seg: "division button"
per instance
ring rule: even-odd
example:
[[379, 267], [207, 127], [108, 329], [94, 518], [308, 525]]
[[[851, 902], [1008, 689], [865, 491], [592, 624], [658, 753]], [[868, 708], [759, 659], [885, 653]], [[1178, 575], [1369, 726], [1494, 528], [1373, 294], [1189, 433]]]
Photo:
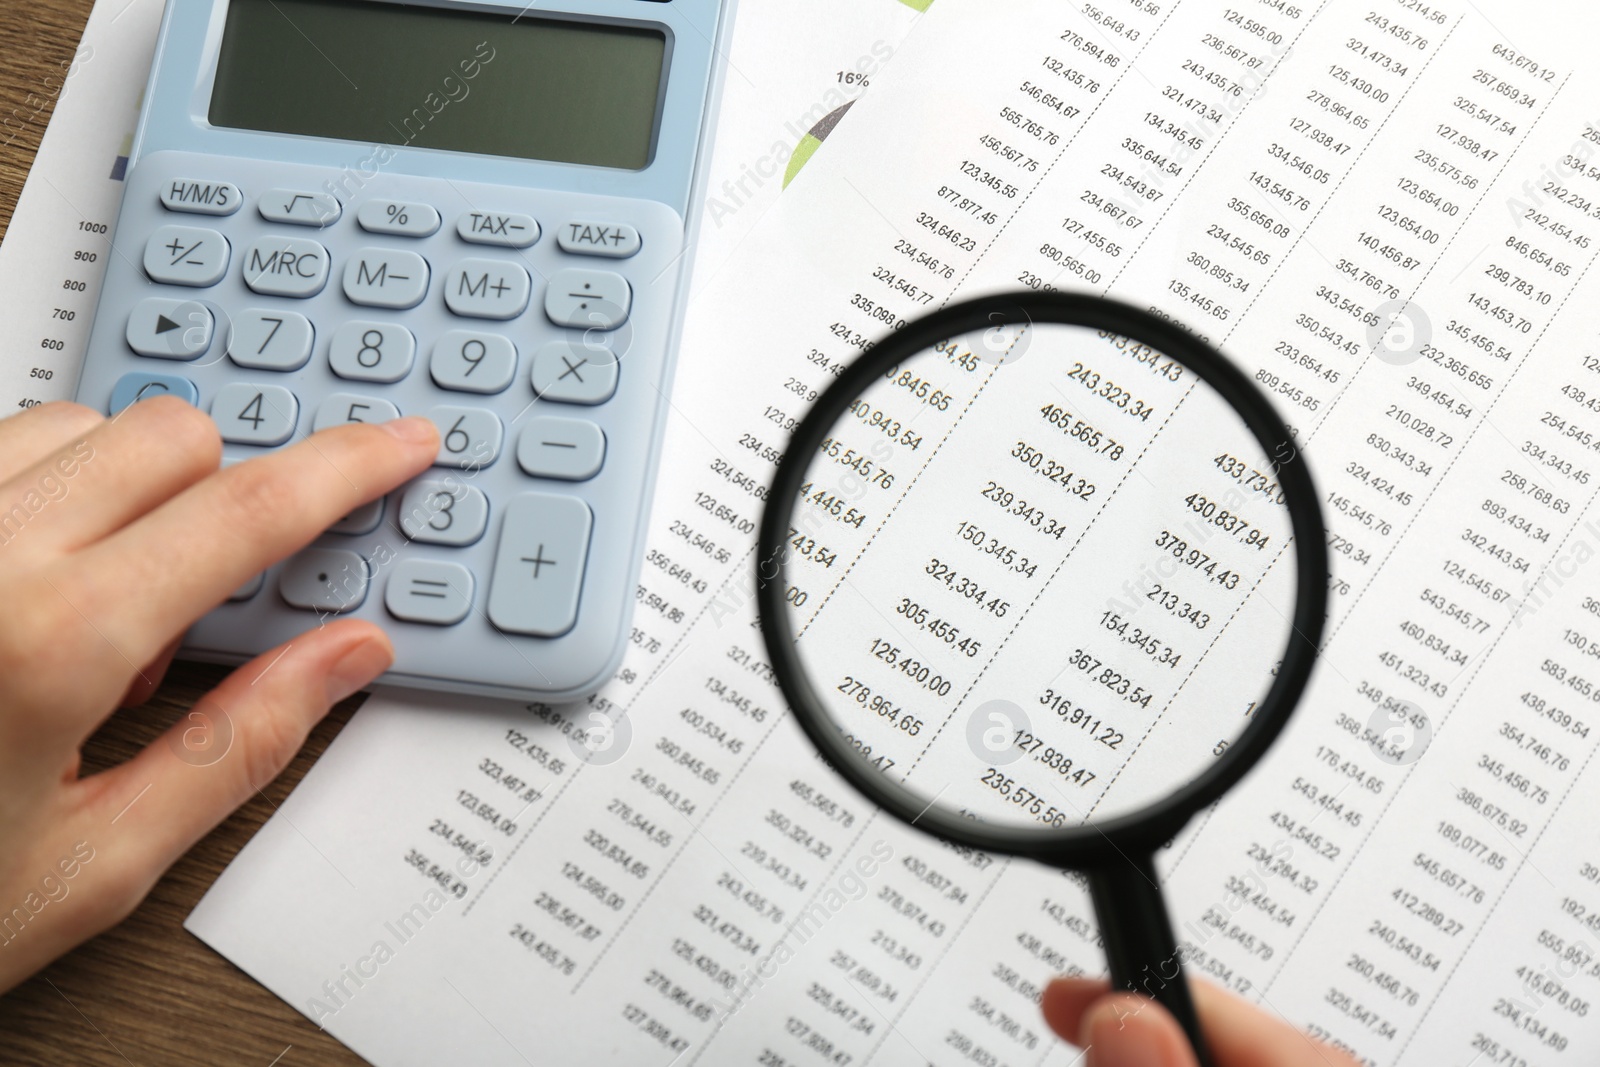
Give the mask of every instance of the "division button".
[[251, 290], [261, 294], [298, 298], [308, 298], [320, 293], [326, 284], [330, 269], [330, 257], [326, 248], [315, 240], [274, 237], [255, 241], [244, 256], [244, 280]]
[[170, 225], [156, 229], [146, 244], [143, 262], [146, 273], [154, 282], [200, 288], [215, 285], [226, 274], [230, 253], [229, 244], [222, 234], [214, 230], [193, 227]]
[[594, 477], [602, 467], [606, 449], [605, 435], [598, 425], [582, 420], [552, 417], [539, 417], [529, 421], [521, 433], [517, 449], [518, 464], [529, 476], [570, 481], [583, 481]]
[[441, 218], [437, 210], [426, 204], [388, 200], [371, 200], [362, 204], [357, 213], [357, 221], [361, 228], [371, 233], [415, 237], [427, 237], [436, 232], [441, 224]]
[[631, 257], [639, 251], [641, 244], [639, 233], [634, 227], [625, 224], [572, 221], [558, 228], [557, 237], [559, 248], [569, 253], [618, 258]]
[[286, 603], [298, 609], [328, 613], [336, 613], [357, 609], [364, 602], [371, 577], [369, 564], [359, 555], [349, 550], [312, 548], [303, 550], [285, 562], [279, 580], [279, 591]]
[[472, 212], [464, 215], [458, 220], [457, 229], [458, 235], [464, 240], [471, 243], [518, 248], [529, 247], [537, 241], [540, 235], [540, 227], [536, 220], [525, 214], [491, 213]]
[[274, 309], [251, 308], [242, 310], [233, 316], [228, 348], [228, 356], [237, 366], [283, 372], [297, 370], [310, 360], [314, 339], [314, 328], [306, 317], [298, 313]]
[[148, 297], [137, 304], [129, 318], [126, 335], [129, 346], [140, 355], [164, 359], [185, 360], [194, 359], [209, 348], [213, 337], [215, 322], [211, 311], [199, 302]]
[[136, 402], [162, 395], [174, 395], [192, 405], [198, 405], [199, 391], [191, 380], [174, 375], [139, 372], [124, 374], [114, 386], [108, 406], [108, 414], [114, 416]]
[[457, 262], [445, 279], [445, 301], [451, 311], [460, 316], [504, 320], [514, 318], [527, 308], [531, 291], [531, 279], [527, 271], [518, 264], [500, 260], [471, 258]]
[[532, 368], [532, 389], [543, 400], [569, 404], [598, 405], [610, 399], [616, 390], [619, 373], [617, 357], [611, 350], [602, 346], [589, 346], [562, 341], [553, 341], [541, 346], [534, 354]]
[[466, 618], [471, 608], [474, 585], [473, 575], [464, 566], [455, 563], [407, 558], [395, 566], [386, 586], [385, 605], [393, 616], [405, 621], [444, 626], [455, 624]]
[[490, 506], [485, 495], [480, 489], [455, 480], [420, 480], [408, 486], [401, 500], [398, 524], [402, 532], [408, 539], [425, 543], [459, 547], [476, 543], [486, 531]]
[[282, 444], [293, 434], [298, 418], [298, 399], [283, 386], [231, 382], [221, 387], [213, 399], [211, 413], [213, 421], [218, 425], [223, 440], [227, 442], [271, 447]]
[[576, 498], [529, 492], [512, 498], [506, 506], [486, 609], [493, 624], [504, 632], [555, 638], [569, 631], [576, 621], [593, 518], [587, 504]]
[[343, 277], [343, 289], [347, 298], [354, 304], [394, 309], [410, 309], [421, 303], [427, 291], [429, 280], [429, 267], [423, 257], [413, 252], [365, 248], [360, 250], [347, 262]]
[[631, 307], [631, 288], [625, 278], [613, 272], [578, 269], [567, 269], [556, 272], [549, 279], [545, 300], [547, 316], [557, 325], [575, 328], [613, 329], [626, 321]]
[[336, 197], [328, 194], [281, 188], [263, 193], [258, 202], [258, 207], [262, 217], [272, 222], [321, 228], [331, 225], [339, 219], [342, 213], [342, 206]]
[[228, 216], [236, 212], [242, 204], [242, 196], [238, 188], [231, 183], [178, 178], [173, 180], [160, 193], [160, 202], [170, 211], [216, 216]]

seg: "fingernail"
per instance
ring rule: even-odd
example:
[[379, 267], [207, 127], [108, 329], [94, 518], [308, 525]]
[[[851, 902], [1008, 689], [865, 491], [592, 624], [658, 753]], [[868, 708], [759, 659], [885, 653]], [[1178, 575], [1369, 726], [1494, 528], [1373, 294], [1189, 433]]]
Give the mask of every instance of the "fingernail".
[[381, 423], [382, 428], [401, 441], [410, 444], [422, 445], [435, 443], [437, 439], [437, 430], [431, 421], [421, 416], [409, 416]]
[[1080, 1046], [1087, 1051], [1087, 1067], [1166, 1067], [1173, 1063], [1171, 1039], [1163, 1031], [1158, 1020], [1144, 1017], [1136, 1005], [1114, 999], [1099, 1001], [1086, 1012], [1080, 1027]]
[[383, 639], [374, 637], [363, 641], [350, 650], [330, 669], [325, 683], [328, 702], [332, 705], [344, 700], [368, 685], [393, 664], [393, 648]]

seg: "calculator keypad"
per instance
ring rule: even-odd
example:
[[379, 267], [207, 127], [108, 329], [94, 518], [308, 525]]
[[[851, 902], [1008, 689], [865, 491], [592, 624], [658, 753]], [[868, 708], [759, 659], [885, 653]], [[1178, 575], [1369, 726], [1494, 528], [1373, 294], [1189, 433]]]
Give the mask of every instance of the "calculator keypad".
[[[133, 167], [81, 397], [109, 412], [154, 395], [175, 395], [211, 414], [227, 444], [226, 462], [239, 462], [339, 424], [421, 415], [435, 422], [441, 441], [432, 472], [339, 518], [308, 549], [260, 574], [190, 632], [190, 647], [244, 655], [290, 637], [307, 624], [299, 612], [348, 612], [393, 625], [400, 675], [506, 693], [576, 691], [611, 663], [624, 607], [635, 600], [631, 577], [668, 364], [666, 347], [681, 280], [682, 219], [663, 204], [586, 192], [500, 187], [387, 172], [353, 188], [308, 165], [240, 160], [236, 173], [195, 154], [158, 151]], [[351, 468], [344, 476], [364, 487], [368, 472]]]

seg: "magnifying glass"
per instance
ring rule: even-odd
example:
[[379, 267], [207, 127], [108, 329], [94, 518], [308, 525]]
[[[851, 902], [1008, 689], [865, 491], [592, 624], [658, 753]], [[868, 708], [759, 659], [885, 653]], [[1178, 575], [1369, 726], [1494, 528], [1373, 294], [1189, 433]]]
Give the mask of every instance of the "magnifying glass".
[[777, 680], [799, 723], [834, 770], [888, 813], [958, 846], [1030, 858], [1085, 873], [1114, 984], [1161, 1002], [1185, 1029], [1201, 1063], [1209, 1063], [1152, 858], [1192, 817], [1242, 778], [1283, 729], [1310, 676], [1325, 621], [1328, 569], [1324, 520], [1303, 452], [1261, 389], [1216, 349], [1178, 325], [1124, 303], [1057, 293], [1019, 293], [955, 304], [900, 328], [842, 370], [801, 421], [778, 468], [761, 524], [758, 587], [761, 624]]

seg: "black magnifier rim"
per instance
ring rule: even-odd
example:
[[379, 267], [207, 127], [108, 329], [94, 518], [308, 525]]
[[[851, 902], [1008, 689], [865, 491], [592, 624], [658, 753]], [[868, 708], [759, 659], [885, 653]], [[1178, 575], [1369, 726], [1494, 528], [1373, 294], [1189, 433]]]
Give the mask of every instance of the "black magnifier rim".
[[[759, 530], [756, 583], [760, 625], [778, 685], [806, 734], [831, 766], [868, 799], [910, 825], [974, 850], [1030, 857], [1061, 866], [1081, 868], [1100, 866], [1120, 856], [1148, 853], [1171, 839], [1195, 813], [1217, 800], [1249, 771], [1283, 730], [1310, 678], [1324, 629], [1329, 577], [1326, 531], [1317, 491], [1302, 451], [1264, 393], [1228, 357], [1183, 327], [1126, 303], [1087, 295], [1025, 291], [973, 299], [940, 309], [892, 333], [861, 355], [822, 393], [798, 425], [776, 471]], [[789, 529], [798, 493], [818, 449], [850, 404], [890, 367], [909, 360], [943, 340], [988, 328], [1040, 324], [1078, 326], [1107, 331], [1147, 345], [1181, 362], [1232, 404], [1269, 456], [1278, 458], [1277, 474], [1291, 522], [1298, 568], [1293, 623], [1277, 675], [1242, 733], [1201, 773], [1166, 797], [1140, 810], [1089, 824], [1049, 830], [980, 823], [931, 806], [928, 798], [870, 769], [843, 737], [808, 678], [789, 626], [784, 577]]]

